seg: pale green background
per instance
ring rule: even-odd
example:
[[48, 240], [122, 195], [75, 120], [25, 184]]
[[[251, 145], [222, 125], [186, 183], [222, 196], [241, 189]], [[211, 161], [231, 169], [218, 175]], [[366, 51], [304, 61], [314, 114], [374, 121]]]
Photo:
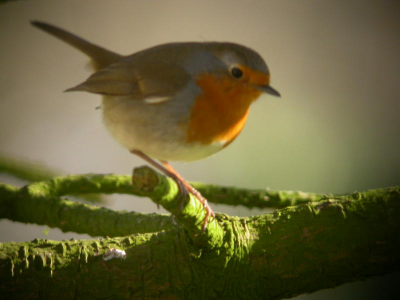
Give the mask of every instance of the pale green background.
[[[49, 0], [45, 1], [19, 1], [0, 5], [0, 151], [26, 159], [43, 162], [68, 174], [85, 173], [130, 173], [133, 167], [145, 164], [114, 142], [101, 123], [101, 111], [94, 108], [100, 104], [100, 96], [81, 93], [61, 93], [66, 89], [84, 81], [90, 73], [85, 66], [87, 58], [72, 48], [29, 25], [29, 20], [41, 20], [55, 24], [121, 54], [129, 54], [160, 43], [176, 41], [232, 41], [252, 47], [264, 57], [271, 70], [272, 86], [282, 93], [282, 99], [264, 96], [253, 106], [246, 128], [235, 142], [224, 151], [208, 159], [192, 163], [174, 165], [189, 180], [252, 188], [265, 188], [330, 193], [344, 193], [400, 184], [400, 106], [399, 102], [400, 90], [400, 8], [399, 1], [321, 1], [149, 1]], [[0, 221], [0, 241], [18, 241], [44, 238], [44, 226], [30, 226]], [[110, 208], [150, 212], [157, 211], [155, 205], [147, 199], [113, 196], [107, 204]], [[345, 287], [334, 291], [341, 293], [339, 299], [374, 299], [375, 294], [368, 288], [386, 280], [382, 278], [360, 286], [357, 295]], [[235, 215], [259, 214], [263, 211], [212, 205], [216, 210]], [[73, 234], [62, 235], [57, 229], [50, 229], [49, 239], [80, 238], [88, 236]], [[325, 291], [307, 297], [325, 297]], [[3, 175], [3, 181], [15, 182]]]

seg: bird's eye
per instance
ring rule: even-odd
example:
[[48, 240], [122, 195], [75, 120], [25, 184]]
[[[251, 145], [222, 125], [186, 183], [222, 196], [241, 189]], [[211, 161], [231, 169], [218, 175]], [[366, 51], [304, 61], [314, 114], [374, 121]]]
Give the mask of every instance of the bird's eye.
[[243, 72], [240, 68], [236, 67], [234, 67], [231, 69], [231, 73], [233, 77], [237, 78], [241, 78], [243, 74]]

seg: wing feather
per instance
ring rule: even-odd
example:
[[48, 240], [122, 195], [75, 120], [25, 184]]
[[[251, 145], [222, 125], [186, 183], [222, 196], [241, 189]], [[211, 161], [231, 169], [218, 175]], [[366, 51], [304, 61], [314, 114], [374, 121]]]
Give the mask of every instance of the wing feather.
[[[135, 61], [123, 60], [113, 64], [94, 73], [84, 82], [65, 91], [82, 91], [104, 95], [127, 96], [132, 96], [133, 99], [144, 100], [149, 99], [148, 103], [163, 102], [175, 94], [186, 85], [191, 78], [187, 71], [178, 65], [159, 61], [153, 61], [146, 64]], [[163, 99], [163, 101], [151, 101], [151, 99]]]

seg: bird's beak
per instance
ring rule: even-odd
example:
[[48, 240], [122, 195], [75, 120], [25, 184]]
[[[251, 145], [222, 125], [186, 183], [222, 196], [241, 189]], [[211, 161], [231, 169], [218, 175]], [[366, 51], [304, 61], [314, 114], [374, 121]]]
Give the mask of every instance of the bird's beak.
[[257, 86], [257, 88], [263, 92], [279, 97], [281, 97], [280, 93], [276, 90], [270, 86], [268, 85], [265, 85], [261, 86]]

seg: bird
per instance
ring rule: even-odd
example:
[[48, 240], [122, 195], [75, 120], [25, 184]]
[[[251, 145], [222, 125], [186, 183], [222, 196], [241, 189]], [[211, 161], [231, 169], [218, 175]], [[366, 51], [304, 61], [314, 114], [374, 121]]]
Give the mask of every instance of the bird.
[[169, 161], [194, 161], [208, 157], [227, 147], [241, 132], [247, 120], [251, 104], [264, 93], [280, 97], [280, 93], [270, 86], [270, 72], [264, 60], [255, 50], [240, 44], [229, 42], [174, 42], [157, 45], [129, 55], [121, 55], [89, 42], [84, 39], [53, 25], [38, 21], [31, 21], [32, 25], [60, 39], [81, 51], [91, 59], [91, 65], [94, 71], [85, 81], [66, 90], [92, 93], [102, 95], [102, 103], [103, 121], [113, 137], [124, 147], [141, 158], [176, 182], [183, 200], [190, 192], [201, 202], [206, 212], [202, 225], [202, 231], [206, 229], [209, 217], [216, 217], [205, 198], [193, 187], [170, 165]]

